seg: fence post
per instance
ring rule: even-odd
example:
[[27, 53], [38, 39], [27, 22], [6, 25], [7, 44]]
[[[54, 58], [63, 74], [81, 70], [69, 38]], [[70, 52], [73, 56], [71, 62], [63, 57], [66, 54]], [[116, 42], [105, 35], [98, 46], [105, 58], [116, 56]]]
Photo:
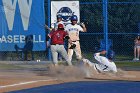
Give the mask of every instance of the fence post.
[[[50, 21], [51, 17], [51, 0], [48, 0], [48, 27], [50, 27], [51, 19]], [[49, 47], [48, 49], [48, 59], [50, 62], [51, 58], [51, 52]]]
[[107, 51], [108, 49], [108, 0], [103, 0], [103, 27], [104, 33], [105, 47]]

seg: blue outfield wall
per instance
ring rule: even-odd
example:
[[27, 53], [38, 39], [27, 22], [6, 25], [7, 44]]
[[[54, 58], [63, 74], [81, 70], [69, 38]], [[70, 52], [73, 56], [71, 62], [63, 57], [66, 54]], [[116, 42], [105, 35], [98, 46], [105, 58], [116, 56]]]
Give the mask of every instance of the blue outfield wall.
[[31, 35], [34, 37], [31, 39], [33, 42], [33, 50], [35, 51], [39, 51], [44, 50], [46, 49], [45, 36], [45, 30], [44, 26], [45, 22], [44, 5], [44, 0], [0, 0], [0, 37], [0, 51], [15, 51], [15, 49], [14, 47], [16, 43], [19, 47], [24, 47], [25, 43], [25, 37]]

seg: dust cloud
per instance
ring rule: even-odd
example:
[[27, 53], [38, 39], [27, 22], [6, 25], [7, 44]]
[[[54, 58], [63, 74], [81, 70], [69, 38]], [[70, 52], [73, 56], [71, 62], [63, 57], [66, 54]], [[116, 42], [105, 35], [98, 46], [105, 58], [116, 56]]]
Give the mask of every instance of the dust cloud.
[[52, 77], [56, 77], [60, 80], [76, 80], [85, 79], [100, 80], [133, 80], [137, 77], [134, 75], [130, 74], [126, 71], [122, 70], [123, 69], [118, 68], [118, 72], [116, 73], [106, 73], [108, 72], [102, 73], [98, 73], [93, 67], [89, 67], [84, 65], [68, 66], [61, 65], [57, 66], [51, 66], [48, 72], [48, 75]]

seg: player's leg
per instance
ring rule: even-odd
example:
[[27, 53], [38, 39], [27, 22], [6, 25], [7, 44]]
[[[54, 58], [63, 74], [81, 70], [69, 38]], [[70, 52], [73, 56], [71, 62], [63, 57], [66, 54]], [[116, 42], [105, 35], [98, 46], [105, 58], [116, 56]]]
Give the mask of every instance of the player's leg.
[[68, 63], [68, 65], [72, 65], [72, 64], [69, 58], [68, 57], [67, 51], [65, 49], [63, 45], [60, 45], [58, 52], [59, 50], [59, 52], [62, 56]]
[[62, 61], [62, 57], [58, 52], [58, 60], [61, 61]]
[[137, 48], [137, 59], [135, 60], [140, 60], [138, 59], [139, 57], [139, 48]]
[[70, 61], [72, 61], [73, 51], [73, 49], [69, 49], [69, 47], [72, 45], [68, 44], [68, 57]]
[[101, 73], [105, 71], [103, 70], [105, 67], [105, 66], [99, 63], [94, 63], [94, 69], [97, 71], [95, 72]]
[[26, 50], [22, 52], [24, 52], [24, 60], [28, 61], [26, 60], [28, 60], [27, 55], [28, 55], [28, 51]]
[[140, 54], [140, 46], [137, 46], [137, 60], [139, 60]]
[[95, 69], [96, 73], [100, 73], [103, 72], [103, 71], [100, 66], [100, 64], [94, 63], [88, 60], [89, 59], [84, 59], [84, 57], [82, 60], [83, 62], [86, 66], [94, 68], [94, 71]]
[[76, 58], [80, 60], [82, 59], [81, 50], [79, 41], [75, 41], [77, 42], [74, 44], [76, 44], [76, 48], [74, 50], [76, 54]]
[[51, 45], [51, 50], [53, 62], [56, 67], [58, 64], [58, 59], [57, 46], [55, 45]]
[[107, 72], [109, 71], [110, 73], [110, 71], [116, 73], [117, 72], [117, 68], [114, 62], [109, 60], [105, 57], [103, 57], [101, 62], [104, 66], [103, 65], [103, 70]]
[[34, 53], [31, 49], [31, 52], [32, 60], [34, 60]]
[[106, 72], [112, 70], [112, 68], [113, 68], [111, 63], [106, 57], [95, 55], [97, 56], [94, 56], [97, 61], [99, 65], [96, 65], [99, 67], [97, 67], [101, 72], [105, 71]]
[[[106, 61], [107, 63], [104, 64], [100, 64], [100, 63], [98, 64], [95, 63], [95, 67], [97, 71], [103, 73], [103, 72], [113, 72], [113, 73], [116, 73], [117, 72], [117, 68], [114, 62], [109, 62], [109, 61], [108, 62]], [[108, 63], [108, 64], [107, 64]], [[106, 64], [106, 65], [105, 65]]]
[[82, 60], [84, 64], [91, 66], [90, 67], [94, 66], [94, 63], [93, 63], [87, 59], [83, 58]]
[[137, 57], [136, 52], [137, 54], [137, 49], [135, 45], [134, 48], [134, 59], [132, 60], [136, 60]]
[[112, 72], [116, 73], [117, 72], [117, 68], [115, 63], [113, 62], [111, 62], [112, 66], [111, 64], [112, 70]]

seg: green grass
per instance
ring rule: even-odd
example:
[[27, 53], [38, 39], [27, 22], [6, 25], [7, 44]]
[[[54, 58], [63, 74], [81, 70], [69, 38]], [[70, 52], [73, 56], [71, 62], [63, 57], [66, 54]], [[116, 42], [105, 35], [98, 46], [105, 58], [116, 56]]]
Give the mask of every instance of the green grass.
[[118, 66], [132, 66], [132, 67], [136, 66], [140, 66], [140, 62], [116, 62], [114, 63]]
[[10, 64], [4, 64], [0, 63], [0, 69], [21, 69], [22, 67]]

